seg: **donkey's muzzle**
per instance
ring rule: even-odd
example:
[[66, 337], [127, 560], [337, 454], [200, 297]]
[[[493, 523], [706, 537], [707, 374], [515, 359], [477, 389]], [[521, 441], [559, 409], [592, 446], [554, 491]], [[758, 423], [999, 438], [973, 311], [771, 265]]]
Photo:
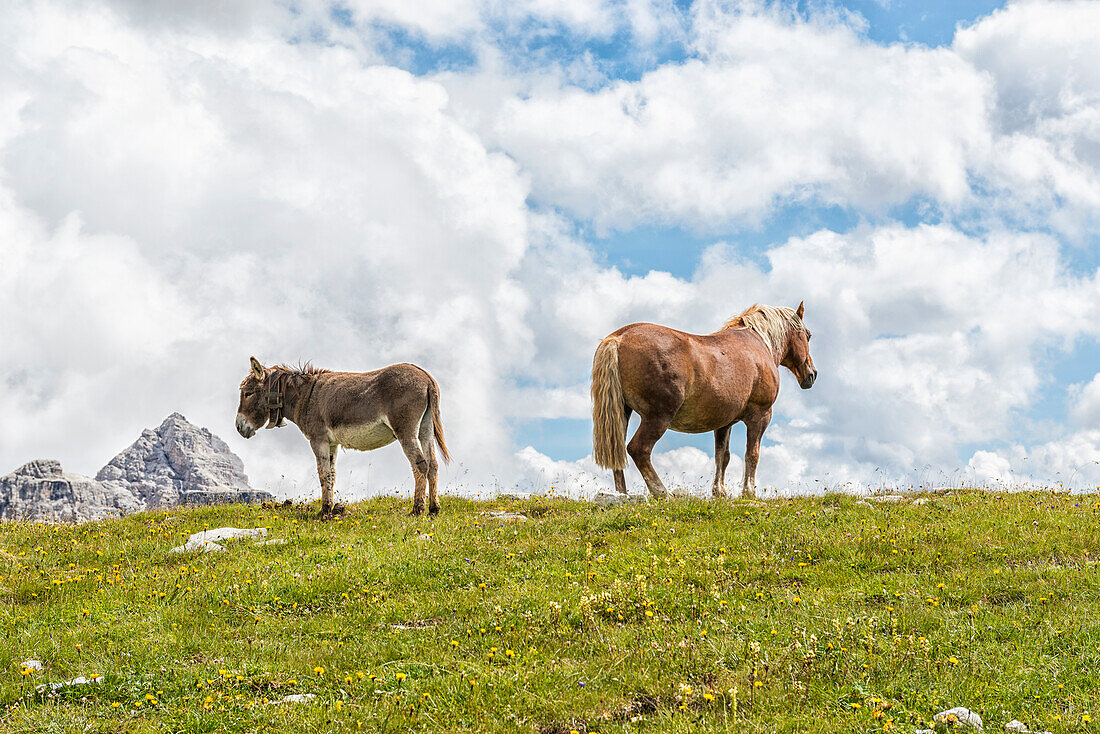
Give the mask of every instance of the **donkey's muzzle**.
[[815, 370], [807, 374], [800, 382], [800, 387], [803, 389], [807, 389], [811, 388], [816, 380], [817, 375], [817, 371]]
[[243, 415], [238, 414], [236, 421], [236, 429], [241, 436], [247, 439], [252, 437], [256, 433], [256, 429], [251, 424]]

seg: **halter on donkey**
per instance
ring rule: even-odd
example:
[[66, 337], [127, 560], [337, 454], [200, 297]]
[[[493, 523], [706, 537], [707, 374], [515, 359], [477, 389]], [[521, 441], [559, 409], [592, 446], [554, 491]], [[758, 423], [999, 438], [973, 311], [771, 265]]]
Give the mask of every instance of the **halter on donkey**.
[[[779, 392], [779, 365], [793, 372], [804, 390], [813, 386], [817, 373], [808, 349], [810, 334], [803, 322], [804, 304], [795, 309], [755, 305], [726, 322], [715, 334], [695, 335], [652, 324], [633, 324], [621, 328], [602, 340], [594, 356], [592, 378], [594, 458], [599, 465], [613, 470], [616, 490], [626, 493], [624, 470], [629, 453], [654, 498], [668, 495], [650, 460], [653, 447], [667, 429], [690, 433], [714, 431], [716, 470], [711, 494], [724, 496], [724, 473], [730, 457], [729, 438], [733, 423], [746, 423], [747, 439], [742, 495], [755, 497], [755, 475], [761, 437], [771, 419], [772, 406]], [[626, 428], [632, 411], [640, 414], [642, 423], [627, 445]]]

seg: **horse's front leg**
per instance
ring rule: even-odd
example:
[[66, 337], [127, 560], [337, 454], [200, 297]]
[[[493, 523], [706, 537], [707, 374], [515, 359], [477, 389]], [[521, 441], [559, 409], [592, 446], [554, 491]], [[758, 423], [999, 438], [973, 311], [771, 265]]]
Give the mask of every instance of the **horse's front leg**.
[[716, 471], [712, 491], [712, 497], [725, 497], [725, 484], [724, 475], [730, 459], [729, 444], [732, 424], [715, 430], [715, 457]]
[[333, 511], [333, 490], [335, 478], [335, 462], [337, 450], [337, 444], [331, 444], [326, 440], [311, 442], [316, 460], [319, 479], [321, 487], [321, 518], [331, 517]]
[[771, 415], [771, 408], [766, 410], [751, 414], [744, 419], [747, 430], [747, 438], [744, 465], [744, 473], [742, 485], [742, 497], [752, 499], [756, 498], [756, 480], [755, 476], [759, 455], [760, 442], [763, 434], [770, 421]]

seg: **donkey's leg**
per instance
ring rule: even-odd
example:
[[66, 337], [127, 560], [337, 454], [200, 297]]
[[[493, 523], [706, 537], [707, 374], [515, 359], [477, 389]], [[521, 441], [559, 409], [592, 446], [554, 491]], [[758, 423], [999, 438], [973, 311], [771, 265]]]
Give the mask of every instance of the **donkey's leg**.
[[439, 508], [437, 489], [438, 464], [434, 444], [434, 431], [430, 407], [424, 414], [421, 420], [418, 438], [422, 449], [426, 454], [428, 465], [426, 474], [428, 489], [428, 508], [429, 514], [434, 515], [438, 514]]
[[732, 424], [715, 430], [715, 454], [716, 472], [712, 489], [712, 497], [725, 497], [725, 482], [724, 475], [730, 459], [729, 443]]
[[[615, 490], [621, 494], [627, 494], [627, 489], [625, 479], [625, 471], [622, 469], [613, 470]], [[623, 427], [627, 426], [632, 412], [631, 408], [627, 407], [624, 407], [625, 414]]]
[[333, 505], [333, 491], [335, 476], [335, 462], [337, 450], [337, 445], [331, 444], [326, 440], [311, 443], [315, 455], [322, 495], [321, 500], [321, 517], [332, 515]]
[[747, 430], [747, 436], [744, 472], [742, 487], [742, 497], [752, 499], [756, 498], [756, 480], [755, 476], [759, 455], [759, 449], [761, 438], [770, 421], [772, 413], [770, 407], [766, 410], [749, 414], [744, 420]]
[[418, 436], [419, 430], [419, 423], [408, 427], [403, 426], [396, 431], [397, 437], [403, 449], [412, 469], [414, 480], [414, 496], [412, 514], [417, 515], [422, 514], [426, 508], [427, 477], [429, 472], [429, 460], [425, 454]]
[[627, 450], [643, 477], [651, 495], [655, 498], [664, 498], [668, 496], [668, 492], [653, 467], [651, 461], [651, 454], [653, 447], [667, 429], [671, 422], [671, 417], [657, 416], [643, 416], [640, 426], [628, 444]]

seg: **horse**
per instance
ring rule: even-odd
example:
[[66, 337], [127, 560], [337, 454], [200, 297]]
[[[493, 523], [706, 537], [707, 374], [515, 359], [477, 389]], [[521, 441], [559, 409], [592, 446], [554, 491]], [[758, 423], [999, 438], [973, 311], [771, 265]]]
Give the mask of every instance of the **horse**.
[[[725, 470], [730, 457], [729, 440], [733, 424], [743, 421], [748, 428], [741, 496], [754, 499], [756, 492], [756, 472], [761, 437], [769, 423], [780, 386], [779, 365], [788, 368], [796, 377], [802, 390], [811, 388], [818, 374], [809, 352], [810, 333], [803, 324], [804, 302], [795, 309], [755, 304], [727, 321], [717, 332], [701, 336], [649, 323], [630, 324], [602, 339], [593, 358], [592, 381], [594, 459], [599, 466], [612, 470], [616, 491], [626, 494], [624, 471], [629, 453], [654, 499], [669, 496], [651, 462], [651, 450], [667, 429], [688, 433], [714, 432], [716, 469], [711, 495], [725, 497]], [[641, 424], [627, 445], [626, 430], [632, 411], [640, 414]]]
[[249, 373], [240, 384], [240, 400], [236, 420], [237, 431], [246, 439], [251, 438], [262, 425], [271, 428], [285, 426], [287, 418], [294, 423], [309, 441], [315, 455], [322, 493], [320, 514], [323, 519], [331, 518], [337, 510], [332, 503], [337, 446], [360, 450], [374, 450], [398, 440], [411, 466], [414, 480], [413, 516], [425, 511], [425, 489], [428, 497], [427, 510], [432, 515], [438, 514], [436, 445], [445, 463], [450, 460], [440, 415], [438, 384], [426, 370], [411, 364], [397, 364], [369, 372], [336, 372], [309, 366], [294, 368], [284, 365], [265, 367], [251, 356]]

